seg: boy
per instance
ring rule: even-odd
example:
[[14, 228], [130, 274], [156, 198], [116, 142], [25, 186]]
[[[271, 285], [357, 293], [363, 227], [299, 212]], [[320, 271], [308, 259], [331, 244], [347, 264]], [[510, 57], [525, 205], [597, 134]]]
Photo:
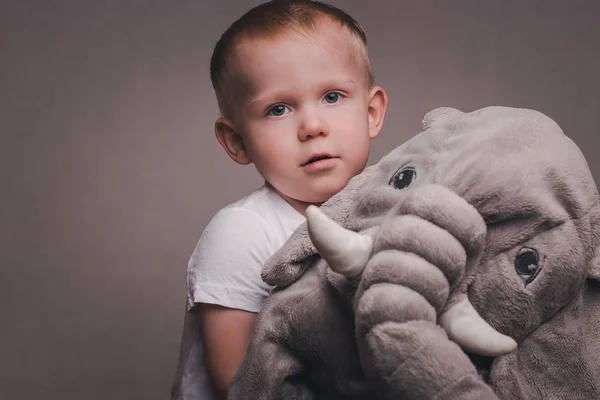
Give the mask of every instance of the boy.
[[274, 0], [255, 7], [230, 26], [217, 43], [211, 61], [211, 76], [221, 113], [215, 124], [217, 139], [229, 156], [240, 165], [253, 163], [265, 180], [265, 185], [242, 199], [220, 210], [205, 229], [190, 260], [188, 268], [188, 308], [179, 364], [172, 399], [225, 399], [232, 379], [243, 357], [252, 332], [256, 315], [271, 289], [260, 279], [260, 271], [266, 260], [281, 246], [304, 219], [305, 209], [311, 204], [321, 204], [343, 188], [353, 176], [361, 172], [367, 163], [371, 140], [379, 134], [384, 120], [388, 100], [383, 88], [374, 85], [364, 33], [356, 21], [339, 9], [319, 2], [306, 0]]

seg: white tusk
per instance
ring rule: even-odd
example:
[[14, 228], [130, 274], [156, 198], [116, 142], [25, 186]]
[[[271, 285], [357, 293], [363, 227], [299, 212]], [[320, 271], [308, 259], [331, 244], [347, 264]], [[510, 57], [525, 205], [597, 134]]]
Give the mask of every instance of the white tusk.
[[516, 349], [517, 343], [510, 337], [500, 333], [489, 325], [477, 312], [466, 296], [450, 308], [439, 317], [439, 324], [446, 332], [451, 340], [460, 345], [464, 350], [478, 355], [494, 357], [509, 353]]
[[373, 243], [372, 238], [366, 235], [362, 235], [356, 232], [348, 230], [339, 225], [322, 212], [318, 207], [312, 205], [307, 208], [306, 212], [308, 232], [312, 242], [319, 254], [328, 262], [329, 266], [332, 270], [341, 274], [348, 278], [352, 278], [361, 274], [365, 266], [371, 255]]

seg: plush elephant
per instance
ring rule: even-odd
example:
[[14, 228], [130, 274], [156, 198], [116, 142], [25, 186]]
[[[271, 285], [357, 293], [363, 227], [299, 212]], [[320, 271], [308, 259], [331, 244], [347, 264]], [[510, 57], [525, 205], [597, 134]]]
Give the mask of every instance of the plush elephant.
[[434, 109], [424, 117], [423, 131], [351, 180], [346, 188], [320, 207], [307, 209], [307, 224], [302, 225], [264, 267], [261, 277], [276, 287], [259, 314], [249, 348], [232, 384], [229, 399], [570, 399], [600, 399], [600, 211], [598, 191], [582, 153], [552, 119], [537, 111], [504, 107], [487, 107], [467, 114], [451, 108]]

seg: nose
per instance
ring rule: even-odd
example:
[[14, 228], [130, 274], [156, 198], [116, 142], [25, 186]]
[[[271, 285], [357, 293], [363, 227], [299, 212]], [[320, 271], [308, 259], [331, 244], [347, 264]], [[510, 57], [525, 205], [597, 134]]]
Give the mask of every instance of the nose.
[[304, 110], [298, 131], [298, 136], [301, 141], [305, 141], [311, 138], [319, 136], [327, 136], [329, 133], [329, 127], [327, 123], [323, 117], [319, 114], [318, 110], [311, 109], [313, 110]]

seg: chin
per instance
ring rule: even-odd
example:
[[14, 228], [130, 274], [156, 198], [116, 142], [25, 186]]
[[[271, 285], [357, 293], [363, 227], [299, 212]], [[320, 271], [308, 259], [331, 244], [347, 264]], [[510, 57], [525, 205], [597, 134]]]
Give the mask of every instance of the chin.
[[327, 179], [321, 179], [310, 182], [304, 182], [302, 185], [291, 188], [287, 187], [294, 190], [287, 190], [283, 192], [288, 196], [301, 202], [313, 204], [320, 204], [325, 202], [334, 195], [341, 191], [347, 184], [350, 178], [345, 179], [338, 176]]
[[476, 355], [471, 353], [467, 353], [471, 361], [474, 365], [479, 375], [485, 382], [489, 384], [489, 374], [492, 365], [494, 361], [493, 357], [484, 356]]
[[345, 185], [339, 185], [335, 186], [329, 186], [321, 190], [313, 191], [314, 195], [310, 196], [305, 202], [310, 203], [323, 203], [343, 189]]
[[318, 191], [320, 192], [314, 193], [310, 196], [306, 196], [306, 193], [300, 193], [296, 196], [290, 196], [300, 202], [311, 204], [321, 204], [325, 202], [337, 192], [330, 192]]

